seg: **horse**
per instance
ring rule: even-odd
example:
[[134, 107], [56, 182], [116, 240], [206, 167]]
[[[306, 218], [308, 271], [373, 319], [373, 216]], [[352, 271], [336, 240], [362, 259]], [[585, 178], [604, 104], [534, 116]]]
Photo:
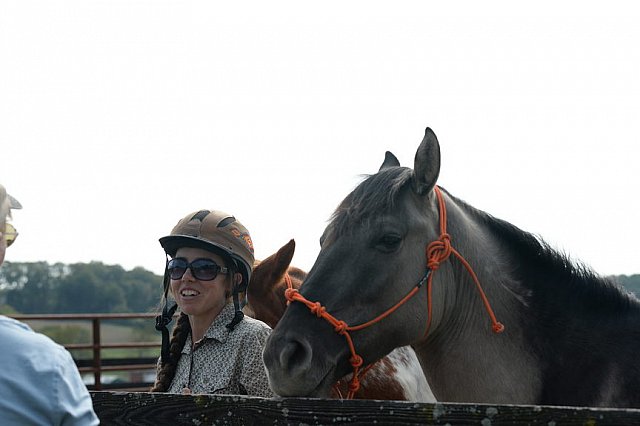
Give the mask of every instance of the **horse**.
[[413, 346], [437, 401], [513, 404], [628, 407], [640, 407], [640, 364], [636, 363], [640, 347], [640, 301], [610, 279], [599, 276], [588, 266], [551, 247], [543, 239], [469, 205], [436, 184], [440, 171], [440, 145], [434, 132], [428, 127], [414, 157], [414, 169], [403, 167], [390, 151], [377, 172], [365, 178], [337, 207], [320, 238], [321, 249], [302, 287], [286, 294], [291, 303], [267, 341], [263, 355], [272, 389], [282, 396], [321, 396], [327, 394], [332, 383], [357, 366], [358, 357], [368, 365], [401, 345]]
[[[388, 355], [372, 365], [359, 379], [360, 387], [353, 395], [353, 399], [400, 400], [418, 402], [435, 402], [435, 399], [423, 373], [415, 352], [410, 346], [404, 346], [394, 350]], [[275, 253], [261, 261], [256, 261], [246, 293], [246, 303], [244, 310], [247, 315], [260, 320], [274, 328], [285, 311], [287, 304], [285, 293], [288, 280], [294, 288], [299, 288], [308, 273], [290, 264], [295, 250], [295, 241], [292, 239]], [[351, 374], [333, 384], [330, 396], [340, 400], [349, 394], [348, 381], [352, 378]]]

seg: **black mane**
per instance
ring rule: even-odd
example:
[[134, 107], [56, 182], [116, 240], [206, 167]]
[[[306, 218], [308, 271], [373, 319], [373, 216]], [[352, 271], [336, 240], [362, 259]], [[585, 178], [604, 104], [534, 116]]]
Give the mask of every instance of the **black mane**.
[[479, 219], [484, 225], [488, 227], [493, 235], [506, 246], [510, 256], [510, 264], [514, 265], [513, 278], [534, 291], [534, 299], [545, 298], [542, 302], [563, 305], [568, 309], [567, 302], [578, 310], [621, 312], [633, 306], [639, 307], [637, 299], [611, 279], [598, 275], [588, 266], [580, 262], [573, 261], [568, 255], [555, 249], [540, 237], [522, 230], [509, 222], [496, 218], [469, 205], [459, 199], [453, 197], [459, 205]]
[[345, 233], [355, 223], [366, 223], [373, 212], [382, 213], [390, 211], [394, 206], [400, 191], [410, 180], [412, 175], [412, 170], [404, 167], [392, 167], [368, 176], [345, 198], [332, 215], [331, 222], [338, 235]]
[[[512, 277], [526, 287], [534, 290], [534, 298], [544, 304], [558, 304], [568, 308], [567, 303], [574, 306], [573, 312], [580, 310], [621, 312], [633, 307], [640, 307], [640, 302], [610, 278], [600, 276], [584, 264], [571, 260], [569, 256], [553, 248], [540, 237], [522, 230], [514, 225], [473, 207], [441, 188], [450, 197], [462, 208], [475, 217], [490, 230], [492, 235], [506, 246], [510, 257], [509, 262], [513, 266]], [[392, 167], [366, 177], [341, 203], [331, 217], [331, 224], [337, 235], [343, 235], [356, 224], [365, 225], [373, 214], [383, 214], [390, 211], [396, 203], [400, 192], [411, 180], [412, 170], [405, 167]]]

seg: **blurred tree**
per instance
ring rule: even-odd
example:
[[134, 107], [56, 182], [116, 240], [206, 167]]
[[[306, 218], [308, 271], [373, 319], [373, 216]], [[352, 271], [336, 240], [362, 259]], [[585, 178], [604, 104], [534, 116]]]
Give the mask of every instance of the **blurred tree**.
[[6, 262], [0, 270], [0, 305], [7, 305], [2, 310], [9, 313], [12, 309], [20, 313], [113, 313], [150, 312], [156, 310], [162, 293], [162, 277], [139, 267], [127, 272], [120, 265], [106, 265], [100, 262], [49, 265], [45, 262], [24, 263]]
[[[0, 301], [1, 311], [9, 314], [14, 313], [32, 314], [43, 313], [133, 313], [157, 311], [162, 293], [162, 277], [140, 267], [127, 271], [118, 265], [106, 265], [101, 262], [79, 263], [69, 265], [58, 263], [51, 265], [45, 262], [22, 263], [14, 262], [6, 262], [0, 269]], [[640, 298], [640, 274], [634, 275], [619, 275], [611, 277]]]
[[0, 286], [6, 294], [5, 303], [11, 306], [17, 311], [23, 313], [51, 313], [56, 312], [57, 298], [57, 289], [60, 279], [66, 272], [65, 265], [58, 263], [50, 266], [47, 262], [24, 263], [15, 263], [7, 262], [0, 270]]
[[628, 290], [635, 294], [640, 299], [640, 274], [630, 275], [631, 276], [623, 275], [613, 276], [620, 284]]
[[122, 281], [128, 308], [132, 312], [154, 312], [158, 310], [162, 293], [162, 278], [143, 268], [138, 267], [126, 273]]

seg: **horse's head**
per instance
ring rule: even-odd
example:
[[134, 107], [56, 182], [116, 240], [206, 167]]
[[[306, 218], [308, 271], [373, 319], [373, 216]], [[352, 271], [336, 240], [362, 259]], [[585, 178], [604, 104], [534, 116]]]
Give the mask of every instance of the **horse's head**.
[[287, 307], [287, 302], [283, 295], [287, 286], [284, 277], [287, 273], [290, 277], [293, 287], [299, 288], [306, 275], [301, 269], [289, 266], [295, 251], [295, 241], [292, 239], [275, 253], [261, 261], [256, 261], [247, 290], [247, 305], [244, 309], [246, 314], [267, 323], [271, 328], [275, 327]]
[[[309, 302], [318, 302], [335, 319], [351, 327], [367, 323], [390, 309], [424, 279], [426, 271], [425, 249], [428, 243], [439, 238], [438, 208], [433, 191], [440, 169], [440, 151], [436, 135], [428, 128], [415, 156], [414, 170], [401, 167], [396, 157], [388, 151], [379, 171], [362, 182], [341, 202], [321, 238], [321, 250], [299, 293]], [[348, 329], [319, 317], [323, 310], [316, 303], [313, 315], [307, 304], [293, 301], [268, 340], [264, 355], [272, 389], [281, 396], [326, 396], [332, 384], [350, 371], [352, 354], [347, 343], [347, 336], [338, 334], [335, 329], [347, 332], [358, 355], [362, 357], [365, 364], [375, 361], [397, 347], [416, 342], [425, 332], [427, 316], [426, 301], [423, 293], [409, 299], [388, 316], [362, 329]]]

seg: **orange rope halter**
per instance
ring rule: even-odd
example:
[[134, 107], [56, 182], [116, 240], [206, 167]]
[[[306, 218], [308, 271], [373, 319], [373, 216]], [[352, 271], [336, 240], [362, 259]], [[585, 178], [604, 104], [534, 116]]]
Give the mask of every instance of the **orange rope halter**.
[[439, 205], [440, 227], [440, 235], [439, 239], [430, 243], [426, 249], [427, 265], [428, 269], [426, 274], [416, 286], [396, 304], [370, 321], [354, 326], [350, 326], [343, 321], [337, 319], [326, 311], [325, 307], [318, 302], [312, 302], [308, 300], [292, 287], [291, 278], [285, 273], [285, 280], [288, 287], [285, 291], [285, 296], [289, 303], [295, 301], [300, 302], [307, 306], [312, 313], [330, 323], [338, 334], [343, 335], [347, 341], [351, 355], [350, 362], [353, 369], [353, 376], [349, 384], [347, 399], [351, 399], [360, 386], [358, 374], [363, 363], [362, 357], [357, 354], [349, 332], [361, 330], [374, 324], [385, 318], [396, 310], [417, 293], [426, 279], [427, 283], [427, 304], [428, 316], [426, 329], [424, 335], [426, 336], [431, 325], [432, 313], [431, 294], [433, 273], [438, 269], [441, 263], [448, 259], [450, 255], [454, 254], [468, 271], [475, 283], [492, 323], [492, 329], [496, 334], [504, 331], [504, 325], [496, 320], [495, 315], [475, 273], [469, 263], [451, 246], [450, 237], [446, 232], [447, 218], [445, 202], [440, 189], [437, 185], [434, 189]]

